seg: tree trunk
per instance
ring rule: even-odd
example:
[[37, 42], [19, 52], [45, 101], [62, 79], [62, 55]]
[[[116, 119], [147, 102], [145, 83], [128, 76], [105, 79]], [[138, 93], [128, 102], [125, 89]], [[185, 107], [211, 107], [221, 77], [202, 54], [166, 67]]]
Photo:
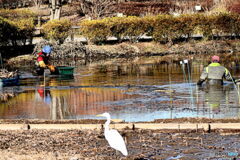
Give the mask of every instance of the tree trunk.
[[61, 15], [61, 8], [62, 8], [61, 4], [61, 0], [51, 0], [51, 13], [50, 20], [57, 19], [59, 20]]
[[42, 0], [34, 0], [34, 3], [37, 8], [38, 9], [39, 9], [42, 2]]
[[55, 12], [55, 16], [54, 19], [58, 19], [59, 20], [60, 19], [61, 11], [61, 7], [57, 8], [56, 8]]

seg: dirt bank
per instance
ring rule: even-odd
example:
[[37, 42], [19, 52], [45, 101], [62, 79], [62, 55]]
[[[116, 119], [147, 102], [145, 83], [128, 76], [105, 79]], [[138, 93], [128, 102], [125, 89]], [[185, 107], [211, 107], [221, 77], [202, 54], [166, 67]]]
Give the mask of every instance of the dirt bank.
[[[152, 63], [171, 62], [178, 61], [184, 59], [193, 59], [197, 60], [208, 59], [211, 55], [216, 54], [221, 55], [223, 60], [234, 61], [239, 61], [237, 56], [240, 52], [240, 40], [215, 41], [194, 41], [186, 43], [181, 43], [170, 46], [153, 42], [126, 43], [123, 43], [111, 45], [84, 45], [79, 42], [69, 42], [64, 44], [60, 46], [56, 44], [51, 44], [53, 48], [52, 58], [61, 62], [61, 59], [73, 61], [77, 61], [83, 64], [101, 61], [102, 60], [106, 61], [111, 59], [115, 63]], [[10, 65], [18, 65], [30, 63], [30, 64], [34, 64], [33, 60], [35, 56], [31, 55], [24, 55], [26, 56], [15, 57], [8, 60], [7, 63]], [[35, 49], [35, 53], [40, 50], [42, 46], [50, 42], [43, 41], [36, 45]], [[115, 59], [119, 59], [118, 61]]]
[[[0, 119], [0, 124], [102, 124], [106, 121], [104, 120], [84, 119], [78, 120], [48, 120], [22, 119]], [[143, 122], [146, 123], [240, 123], [240, 119], [219, 119], [201, 118], [178, 118], [174, 119], [157, 119], [153, 121], [149, 122]], [[119, 123], [123, 123], [125, 122], [120, 120], [116, 119], [118, 120], [112, 120], [112, 123], [116, 122]], [[144, 123], [142, 122], [135, 122], [138, 123]]]
[[[106, 120], [60, 120], [56, 121], [46, 120], [1, 120], [0, 135], [0, 160], [10, 159], [25, 160], [33, 160], [37, 159], [42, 160], [48, 159], [51, 160], [55, 159], [74, 160], [81, 160], [85, 159], [94, 160], [109, 160], [113, 159], [132, 160], [165, 160], [169, 159], [188, 160], [208, 159], [231, 158], [231, 159], [240, 158], [240, 140], [240, 129], [215, 129], [212, 127], [205, 129], [201, 128], [199, 124], [199, 129], [174, 129], [170, 127], [175, 123], [180, 125], [197, 123], [220, 124], [220, 126], [224, 126], [226, 124], [232, 126], [239, 124], [240, 119], [219, 119], [197, 118], [182, 118], [178, 119], [161, 119], [151, 122], [142, 123], [144, 125], [152, 124], [160, 126], [163, 124], [168, 124], [170, 129], [139, 129], [138, 126], [140, 123], [136, 123], [135, 127], [127, 127], [119, 129], [117, 124], [125, 124], [122, 122], [112, 122], [111, 128], [118, 128], [120, 133], [124, 138], [126, 142], [129, 155], [125, 157], [110, 147], [104, 137], [102, 126], [95, 129], [70, 129], [54, 129], [46, 128], [46, 125], [57, 126], [54, 128], [58, 128], [61, 125], [79, 125], [91, 124], [89, 125], [103, 124]], [[4, 130], [3, 124], [13, 124], [22, 126], [21, 128], [13, 130]], [[41, 125], [41, 124], [45, 125], [45, 129], [34, 129], [33, 125]]]
[[127, 145], [129, 156], [125, 157], [121, 154], [110, 148], [103, 136], [103, 131], [87, 130], [26, 130], [4, 131], [0, 130], [0, 152], [1, 156], [0, 159], [7, 159], [30, 160], [37, 159], [41, 160], [50, 159], [69, 159], [73, 160], [91, 159], [104, 160], [109, 159], [148, 160], [153, 160], [155, 159], [160, 160], [173, 159], [173, 158], [181, 160], [200, 159], [214, 159], [227, 157], [232, 158], [237, 157], [235, 153], [240, 153], [239, 133], [232, 135], [224, 135], [218, 132], [212, 133], [206, 133], [202, 131], [197, 133], [193, 132], [177, 132], [154, 130], [132, 130], [126, 129], [120, 132], [125, 138]]

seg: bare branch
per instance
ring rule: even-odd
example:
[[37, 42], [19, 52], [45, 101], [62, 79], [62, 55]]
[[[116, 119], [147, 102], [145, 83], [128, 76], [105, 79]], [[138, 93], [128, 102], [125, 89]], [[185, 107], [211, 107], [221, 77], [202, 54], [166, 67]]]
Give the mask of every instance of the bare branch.
[[73, 4], [77, 10], [80, 15], [84, 16], [88, 15], [89, 16], [93, 19], [97, 19], [103, 17], [104, 17], [112, 13], [113, 13], [113, 9], [115, 4], [117, 4], [117, 0], [78, 0], [73, 3]]

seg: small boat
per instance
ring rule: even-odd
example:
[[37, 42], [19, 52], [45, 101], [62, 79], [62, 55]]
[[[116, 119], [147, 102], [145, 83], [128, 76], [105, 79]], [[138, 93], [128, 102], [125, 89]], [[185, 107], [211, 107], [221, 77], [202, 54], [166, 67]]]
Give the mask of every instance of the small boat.
[[9, 78], [0, 78], [0, 86], [12, 86], [19, 85], [19, 75], [17, 75], [17, 76]]
[[[56, 66], [55, 68], [55, 72], [50, 72], [51, 75], [56, 75], [69, 76], [74, 74], [74, 68], [76, 67], [66, 66]], [[45, 70], [45, 69], [38, 67], [37, 69], [36, 67], [36, 72], [34, 74], [36, 73], [38, 75], [43, 75], [44, 73], [44, 72], [48, 74], [48, 69]]]
[[68, 66], [57, 66], [56, 69], [59, 75], [73, 75], [74, 71], [74, 67]]

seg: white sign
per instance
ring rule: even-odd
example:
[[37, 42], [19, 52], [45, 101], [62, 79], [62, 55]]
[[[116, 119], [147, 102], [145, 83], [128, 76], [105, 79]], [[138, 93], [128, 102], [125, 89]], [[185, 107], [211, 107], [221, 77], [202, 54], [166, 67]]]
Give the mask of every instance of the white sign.
[[198, 11], [202, 10], [201, 9], [201, 7], [202, 6], [199, 5], [195, 6], [195, 10]]

